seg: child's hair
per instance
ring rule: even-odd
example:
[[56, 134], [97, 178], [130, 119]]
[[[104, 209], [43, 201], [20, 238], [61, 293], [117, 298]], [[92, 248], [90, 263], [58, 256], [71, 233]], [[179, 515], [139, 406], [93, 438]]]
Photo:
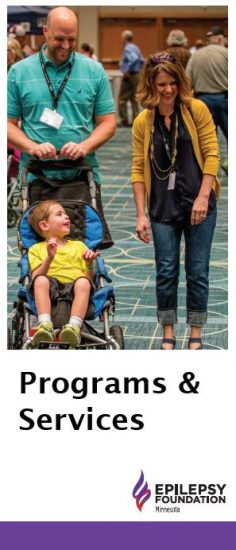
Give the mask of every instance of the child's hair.
[[40, 236], [44, 237], [44, 233], [40, 228], [38, 223], [44, 220], [47, 221], [49, 217], [50, 213], [50, 207], [56, 204], [60, 204], [55, 200], [46, 200], [41, 202], [31, 209], [28, 219], [29, 224], [33, 227], [33, 228]]

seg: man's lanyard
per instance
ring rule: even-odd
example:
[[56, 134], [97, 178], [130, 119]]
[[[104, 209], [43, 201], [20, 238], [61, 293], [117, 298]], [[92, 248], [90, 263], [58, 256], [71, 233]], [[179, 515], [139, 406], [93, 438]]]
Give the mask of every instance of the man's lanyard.
[[161, 131], [164, 145], [168, 158], [170, 162], [173, 169], [176, 160], [177, 152], [177, 148], [178, 128], [178, 114], [179, 113], [175, 112], [174, 117], [174, 129], [172, 126], [171, 137], [171, 151], [169, 145], [169, 144], [166, 138], [163, 126], [161, 121], [159, 118], [159, 124]]
[[40, 49], [39, 56], [39, 57], [44, 76], [50, 92], [53, 102], [53, 106], [54, 110], [56, 110], [58, 103], [59, 99], [66, 84], [69, 78], [73, 68], [75, 60], [75, 54], [73, 50], [73, 56], [70, 68], [61, 84], [59, 89], [55, 95], [55, 93], [50, 79], [46, 70], [42, 54], [42, 52]]

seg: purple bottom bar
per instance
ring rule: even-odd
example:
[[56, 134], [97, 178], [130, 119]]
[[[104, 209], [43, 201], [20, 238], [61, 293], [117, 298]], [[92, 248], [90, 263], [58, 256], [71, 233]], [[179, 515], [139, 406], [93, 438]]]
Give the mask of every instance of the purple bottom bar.
[[144, 550], [148, 549], [163, 550], [235, 550], [236, 546], [236, 522], [141, 522], [18, 522], [1, 522], [0, 527], [0, 549], [5, 550], [132, 550]]

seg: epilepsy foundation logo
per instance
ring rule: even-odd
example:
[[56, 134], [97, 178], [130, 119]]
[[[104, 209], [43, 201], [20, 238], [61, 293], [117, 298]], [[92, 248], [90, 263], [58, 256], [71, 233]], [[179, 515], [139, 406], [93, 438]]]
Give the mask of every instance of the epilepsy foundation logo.
[[156, 512], [160, 513], [164, 512], [171, 513], [178, 513], [181, 511], [180, 504], [189, 505], [207, 505], [212, 504], [214, 505], [226, 503], [226, 493], [225, 495], [226, 484], [218, 484], [192, 483], [188, 484], [169, 483], [165, 484], [155, 484], [155, 494]]
[[141, 511], [144, 504], [150, 497], [151, 496], [151, 492], [146, 481], [144, 484], [144, 475], [142, 471], [139, 479], [133, 490], [132, 496], [136, 499], [136, 505], [140, 512]]

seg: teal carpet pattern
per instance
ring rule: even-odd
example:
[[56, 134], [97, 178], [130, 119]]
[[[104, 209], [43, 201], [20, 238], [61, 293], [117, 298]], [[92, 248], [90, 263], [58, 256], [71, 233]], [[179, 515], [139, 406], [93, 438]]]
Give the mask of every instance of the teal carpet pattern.
[[[115, 317], [112, 324], [119, 325], [124, 329], [125, 349], [134, 350], [152, 350], [159, 349], [161, 344], [161, 326], [157, 324], [156, 311], [155, 282], [155, 268], [153, 244], [146, 245], [138, 240], [135, 229], [136, 225], [134, 205], [130, 180], [130, 173], [132, 152], [130, 128], [119, 128], [113, 138], [98, 151], [102, 180], [102, 197], [105, 216], [114, 242], [114, 246], [102, 252], [113, 284], [116, 301]], [[221, 168], [219, 174], [222, 185], [222, 190], [220, 199], [218, 203], [218, 216], [211, 256], [210, 269], [210, 283], [208, 317], [208, 322], [203, 331], [204, 349], [227, 349], [228, 320], [227, 265], [228, 254], [227, 237], [227, 176]], [[9, 229], [8, 234], [8, 319], [10, 324], [12, 312], [12, 305], [17, 296], [18, 286], [18, 273], [17, 262], [19, 258], [19, 253], [16, 242], [16, 229]], [[186, 324], [185, 299], [184, 242], [181, 247], [181, 265], [179, 291], [178, 323], [176, 327], [177, 349], [187, 349], [187, 342], [190, 330]], [[221, 163], [227, 158], [226, 142], [220, 133]]]

